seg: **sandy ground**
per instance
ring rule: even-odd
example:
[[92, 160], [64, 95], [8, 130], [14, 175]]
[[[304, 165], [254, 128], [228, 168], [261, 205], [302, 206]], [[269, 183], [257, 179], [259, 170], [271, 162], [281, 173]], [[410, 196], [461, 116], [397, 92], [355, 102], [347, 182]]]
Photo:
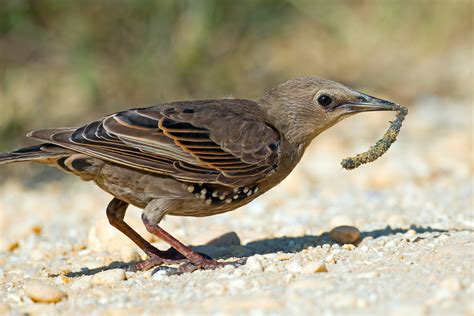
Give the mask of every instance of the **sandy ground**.
[[[146, 272], [131, 273], [118, 269], [124, 262], [137, 260], [141, 254], [124, 238], [107, 224], [104, 210], [110, 197], [91, 184], [73, 178], [60, 182], [49, 182], [31, 187], [11, 179], [0, 184], [0, 314], [132, 315], [136, 314], [193, 315], [322, 315], [345, 314], [423, 315], [474, 315], [473, 256], [474, 252], [472, 107], [468, 104], [458, 104], [449, 100], [421, 100], [411, 109], [397, 143], [378, 161], [349, 172], [338, 166], [342, 158], [364, 150], [383, 134], [393, 113], [373, 113], [351, 118], [318, 138], [309, 150], [301, 164], [283, 184], [240, 210], [209, 218], [187, 218], [167, 217], [162, 225], [181, 240], [221, 260], [231, 260], [235, 257], [249, 257], [248, 263], [242, 267], [178, 274], [175, 266], [163, 267]], [[362, 240], [356, 246], [336, 244], [327, 235], [333, 227], [344, 224], [355, 226], [361, 230]], [[58, 289], [56, 304], [34, 303], [33, 280]], [[126, 219], [162, 249], [167, 246], [145, 234], [139, 220], [140, 210], [130, 208]], [[307, 266], [326, 265], [328, 272], [313, 273]], [[53, 295], [44, 286], [40, 284], [39, 296]], [[99, 272], [110, 268], [108, 275]], [[18, 165], [1, 168], [23, 168]]]

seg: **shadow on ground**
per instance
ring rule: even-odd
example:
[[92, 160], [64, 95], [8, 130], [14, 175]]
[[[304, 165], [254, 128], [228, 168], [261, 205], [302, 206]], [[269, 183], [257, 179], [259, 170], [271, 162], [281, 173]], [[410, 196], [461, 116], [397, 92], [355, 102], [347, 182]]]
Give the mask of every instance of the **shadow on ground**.
[[[311, 247], [321, 246], [325, 244], [337, 244], [330, 239], [328, 231], [318, 235], [307, 235], [299, 237], [281, 237], [259, 240], [251, 242], [245, 245], [241, 245], [238, 235], [234, 232], [229, 232], [213, 240], [205, 245], [191, 247], [196, 251], [203, 253], [215, 259], [225, 259], [233, 257], [243, 258], [258, 254], [265, 254], [281, 252], [288, 253], [296, 253]], [[387, 228], [364, 232], [361, 232], [361, 240], [368, 238], [376, 238], [398, 234], [404, 234], [409, 230], [413, 230], [418, 234], [438, 232], [443, 234], [449, 230], [436, 229], [429, 227], [420, 227], [413, 225], [408, 229], [394, 228], [387, 226]], [[79, 277], [87, 275], [93, 275], [102, 271], [119, 268], [127, 268], [129, 265], [125, 263], [115, 261], [106, 266], [91, 269], [83, 268], [79, 271], [66, 274], [67, 277]], [[414, 242], [423, 239], [420, 235]]]

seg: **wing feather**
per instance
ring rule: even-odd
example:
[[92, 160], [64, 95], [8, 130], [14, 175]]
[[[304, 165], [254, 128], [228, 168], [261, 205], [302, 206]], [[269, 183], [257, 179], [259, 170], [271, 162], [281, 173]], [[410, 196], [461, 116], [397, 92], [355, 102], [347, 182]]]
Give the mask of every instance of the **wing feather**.
[[218, 183], [230, 186], [237, 186], [249, 184], [262, 178], [272, 171], [279, 162], [279, 151], [280, 137], [278, 132], [265, 120], [256, 103], [248, 100], [224, 99], [168, 103], [163, 105], [119, 112], [76, 129], [69, 128], [42, 130], [31, 133], [31, 137], [47, 141], [85, 154], [129, 167], [173, 177], [184, 181], [202, 183]]

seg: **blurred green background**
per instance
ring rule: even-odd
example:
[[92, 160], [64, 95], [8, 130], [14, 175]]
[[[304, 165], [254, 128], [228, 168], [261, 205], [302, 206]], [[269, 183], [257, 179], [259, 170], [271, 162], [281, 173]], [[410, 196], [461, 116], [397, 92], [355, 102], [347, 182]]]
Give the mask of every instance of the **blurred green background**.
[[357, 0], [353, 1], [289, 0], [235, 1], [230, 0], [186, 1], [145, 1], [127, 0], [105, 1], [1, 0], [0, 10], [0, 152], [33, 143], [23, 137], [27, 131], [45, 127], [78, 126], [88, 121], [122, 109], [176, 100], [225, 97], [258, 98], [265, 90], [282, 81], [298, 76], [319, 76], [345, 83], [357, 89], [409, 105], [418, 99], [429, 97], [472, 99], [473, 28], [471, 0]]

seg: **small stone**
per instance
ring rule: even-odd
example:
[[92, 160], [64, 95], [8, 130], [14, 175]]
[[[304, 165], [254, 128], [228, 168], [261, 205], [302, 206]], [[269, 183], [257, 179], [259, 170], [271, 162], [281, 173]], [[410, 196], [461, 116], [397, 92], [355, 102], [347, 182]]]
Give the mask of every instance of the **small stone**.
[[[239, 267], [236, 269], [235, 270], [233, 274], [234, 274], [234, 275], [239, 277], [244, 275], [245, 273], [245, 271], [243, 266]], [[248, 260], [247, 261], [248, 263]]]
[[337, 263], [336, 262], [335, 257], [334, 259], [334, 254], [332, 254], [328, 255], [325, 259], [325, 262], [333, 264]]
[[187, 187], [188, 192], [192, 193], [194, 191], [194, 187], [195, 186], [191, 185]]
[[284, 261], [288, 260], [292, 258], [292, 255], [288, 253], [277, 253], [276, 258], [276, 259], [280, 261]]
[[339, 243], [344, 244], [352, 244], [356, 242], [360, 239], [360, 232], [356, 227], [350, 226], [338, 226], [330, 231], [329, 235], [332, 240]]
[[166, 279], [168, 276], [178, 274], [178, 269], [164, 266], [161, 266], [154, 270], [152, 273], [151, 279], [156, 281], [160, 281]]
[[375, 278], [381, 275], [380, 274], [380, 273], [376, 271], [369, 271], [371, 272], [359, 273], [360, 274], [356, 275], [356, 278], [366, 279], [370, 279]]
[[258, 258], [254, 256], [248, 258], [245, 266], [252, 272], [263, 272], [264, 269], [262, 264]]
[[230, 273], [234, 272], [236, 268], [235, 267], [234, 265], [225, 265], [223, 270], [226, 272]]
[[26, 285], [25, 290], [26, 295], [31, 298], [32, 301], [40, 303], [56, 303], [67, 297], [66, 293], [60, 290], [55, 287], [37, 281], [33, 281]]
[[74, 291], [82, 291], [87, 290], [92, 287], [91, 286], [90, 280], [92, 279], [92, 276], [85, 276], [75, 281], [71, 284], [70, 289]]
[[305, 265], [301, 271], [301, 273], [306, 274], [319, 273], [324, 272], [328, 272], [327, 268], [324, 262], [320, 261], [313, 261], [315, 262], [311, 262], [306, 265]]
[[300, 273], [302, 270], [302, 268], [299, 263], [295, 262], [293, 262], [289, 264], [287, 268], [288, 270], [289, 271], [293, 273]]
[[104, 262], [100, 261], [93, 261], [92, 260], [88, 261], [82, 262], [82, 266], [83, 266], [90, 270], [95, 269], [97, 269], [103, 267], [105, 265]]
[[449, 237], [449, 236], [445, 234], [443, 234], [439, 236], [438, 239], [440, 241], [444, 241], [450, 238]]
[[389, 242], [385, 243], [384, 247], [387, 248], [393, 248], [397, 246], [397, 244], [395, 240], [390, 240], [392, 241], [387, 241]]
[[354, 250], [356, 247], [352, 244], [344, 244], [342, 247], [342, 249], [352, 251], [350, 250]]
[[141, 256], [140, 255], [136, 249], [130, 246], [123, 246], [120, 251], [122, 261], [125, 263], [136, 262], [141, 260]]
[[114, 284], [120, 281], [125, 280], [126, 276], [125, 275], [125, 271], [121, 269], [110, 269], [112, 270], [108, 270], [100, 272], [96, 274], [92, 277], [91, 281], [93, 284], [102, 285], [109, 285]]

